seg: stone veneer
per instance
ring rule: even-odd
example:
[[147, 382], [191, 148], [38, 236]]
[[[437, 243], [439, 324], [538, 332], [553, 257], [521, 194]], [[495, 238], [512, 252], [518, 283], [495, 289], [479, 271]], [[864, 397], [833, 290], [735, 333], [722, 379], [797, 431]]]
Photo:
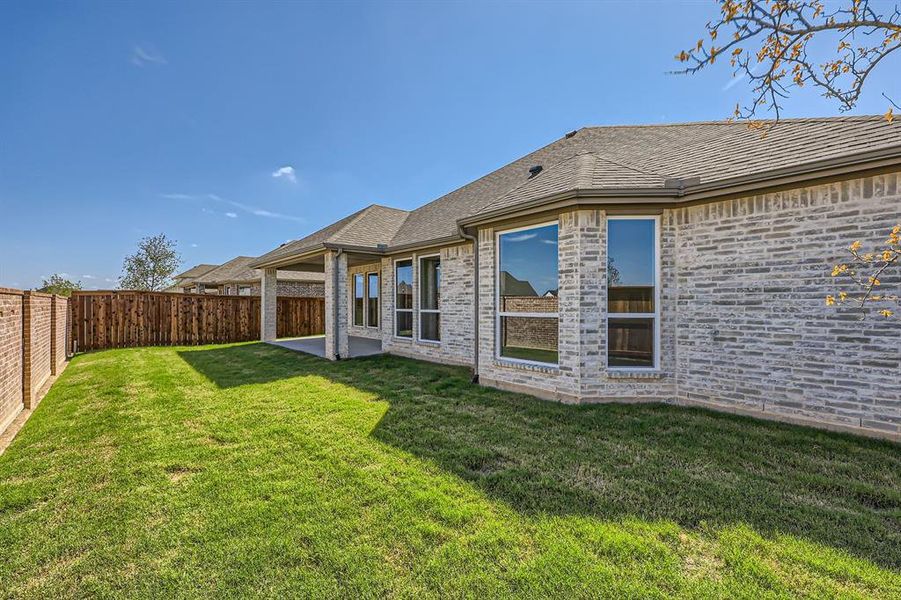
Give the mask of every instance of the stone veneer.
[[[881, 242], [892, 225], [901, 221], [901, 185], [898, 174], [890, 174], [660, 211], [661, 310], [659, 370], [639, 372], [608, 371], [606, 364], [606, 213], [598, 209], [577, 209], [559, 214], [559, 364], [555, 367], [519, 364], [495, 357], [495, 230], [486, 227], [479, 232], [480, 353], [478, 370], [483, 384], [567, 402], [656, 401], [696, 405], [788, 421], [898, 438], [901, 432], [901, 321], [871, 317], [863, 321], [853, 310], [825, 307], [824, 296], [835, 289], [830, 266], [845, 259], [847, 246], [857, 238], [869, 246]], [[471, 317], [473, 256], [469, 244], [442, 249], [441, 345], [393, 337], [394, 259], [419, 256], [415, 254], [382, 259], [382, 345], [386, 352], [441, 362], [470, 364], [472, 353]], [[414, 332], [418, 326], [418, 294], [414, 293]], [[884, 288], [897, 282], [897, 275], [884, 279]], [[419, 268], [414, 259], [414, 290]]]

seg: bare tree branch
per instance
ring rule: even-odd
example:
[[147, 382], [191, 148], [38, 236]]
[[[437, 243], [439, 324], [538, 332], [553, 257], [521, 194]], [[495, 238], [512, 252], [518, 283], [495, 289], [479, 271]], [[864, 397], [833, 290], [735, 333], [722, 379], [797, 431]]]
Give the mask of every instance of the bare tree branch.
[[[771, 113], [777, 122], [781, 116], [784, 102], [790, 96], [792, 89], [812, 85], [821, 89], [824, 96], [836, 100], [843, 112], [855, 106], [871, 73], [888, 55], [901, 48], [901, 11], [897, 4], [883, 14], [876, 13], [869, 0], [849, 0], [829, 11], [821, 0], [718, 0], [721, 18], [706, 25], [708, 40], [701, 38], [691, 49], [680, 52], [676, 58], [687, 65], [674, 73], [693, 74], [714, 64], [717, 58], [727, 55], [736, 77], [747, 77], [752, 90], [752, 100], [746, 105], [737, 104], [733, 117], [760, 127], [754, 120], [763, 112]], [[818, 63], [812, 56], [816, 53], [828, 52], [830, 47], [835, 47], [835, 55]], [[882, 93], [894, 108], [901, 109], [890, 97]], [[731, 33], [730, 37], [719, 47], [716, 43]], [[890, 108], [885, 117], [891, 123], [893, 116]]]

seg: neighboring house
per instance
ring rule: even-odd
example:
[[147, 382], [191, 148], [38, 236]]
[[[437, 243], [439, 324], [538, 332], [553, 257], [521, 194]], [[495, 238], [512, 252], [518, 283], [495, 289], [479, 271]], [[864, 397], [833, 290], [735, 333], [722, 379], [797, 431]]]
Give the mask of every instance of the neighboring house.
[[[250, 264], [263, 270], [262, 340], [275, 339], [276, 269], [302, 269], [325, 274], [326, 325], [325, 354], [330, 358], [346, 357], [355, 335], [378, 339], [384, 352], [471, 367], [478, 382], [569, 403], [658, 401], [706, 407], [894, 438], [901, 436], [901, 354], [897, 351], [901, 325], [897, 319], [860, 319], [851, 311], [825, 307], [824, 296], [835, 290], [830, 266], [847, 258], [846, 249], [855, 240], [878, 244], [901, 218], [901, 123], [890, 124], [878, 116], [784, 120], [763, 135], [741, 123], [712, 122], [672, 125], [583, 128], [413, 211], [372, 205], [302, 239], [279, 246]], [[608, 282], [608, 264], [615, 264], [619, 276]]]
[[[205, 273], [194, 280], [194, 284], [200, 292], [226, 295], [260, 295], [261, 270], [249, 267], [256, 257], [239, 256]], [[280, 296], [303, 297], [324, 297], [324, 275], [320, 273], [302, 272], [286, 270], [280, 270], [277, 275], [277, 292]]]
[[[248, 266], [256, 258], [247, 256], [239, 256], [221, 265], [201, 264], [175, 276], [173, 285], [166, 289], [167, 292], [233, 295], [260, 295], [261, 270]], [[324, 274], [286, 270], [278, 272], [278, 294], [282, 296], [299, 297], [324, 297]]]
[[201, 276], [216, 268], [219, 265], [209, 264], [199, 264], [184, 272], [174, 276], [172, 285], [162, 291], [169, 292], [185, 292], [189, 289], [194, 288], [194, 281]]

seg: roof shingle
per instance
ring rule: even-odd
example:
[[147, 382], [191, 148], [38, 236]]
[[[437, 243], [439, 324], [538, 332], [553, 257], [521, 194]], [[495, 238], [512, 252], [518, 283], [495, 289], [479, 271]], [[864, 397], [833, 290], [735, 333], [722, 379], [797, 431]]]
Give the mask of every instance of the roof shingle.
[[[391, 249], [457, 237], [457, 221], [479, 214], [514, 209], [517, 205], [571, 190], [664, 190], [666, 179], [700, 179], [701, 184], [714, 184], [744, 176], [763, 175], [784, 168], [800, 168], [809, 163], [891, 148], [901, 148], [901, 123], [889, 124], [880, 116], [786, 119], [769, 128], [765, 136], [745, 124], [721, 121], [658, 125], [586, 127], [553, 142], [411, 212], [372, 205], [302, 239], [286, 244], [259, 258], [259, 263], [286, 258], [320, 247], [325, 242], [374, 248], [383, 243]], [[529, 168], [541, 164], [543, 171], [530, 179]]]

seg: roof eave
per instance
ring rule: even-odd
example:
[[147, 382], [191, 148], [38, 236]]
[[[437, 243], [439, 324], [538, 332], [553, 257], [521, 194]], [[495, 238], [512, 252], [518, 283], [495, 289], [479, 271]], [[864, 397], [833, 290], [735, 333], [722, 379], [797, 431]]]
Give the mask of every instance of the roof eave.
[[267, 259], [265, 255], [247, 265], [251, 268], [258, 268], [262, 269], [269, 268], [276, 268], [293, 264], [309, 258], [314, 258], [326, 250], [325, 244], [320, 243], [314, 246], [303, 249], [298, 252], [289, 254], [284, 256], [278, 256]]
[[574, 189], [547, 195], [525, 203], [475, 215], [457, 220], [460, 227], [471, 227], [509, 218], [550, 205], [559, 207], [577, 204], [655, 204], [678, 205], [726, 196], [751, 193], [764, 189], [802, 183], [855, 173], [901, 166], [901, 145], [887, 148], [809, 163], [797, 166], [771, 170], [764, 173], [737, 177], [679, 188]]

